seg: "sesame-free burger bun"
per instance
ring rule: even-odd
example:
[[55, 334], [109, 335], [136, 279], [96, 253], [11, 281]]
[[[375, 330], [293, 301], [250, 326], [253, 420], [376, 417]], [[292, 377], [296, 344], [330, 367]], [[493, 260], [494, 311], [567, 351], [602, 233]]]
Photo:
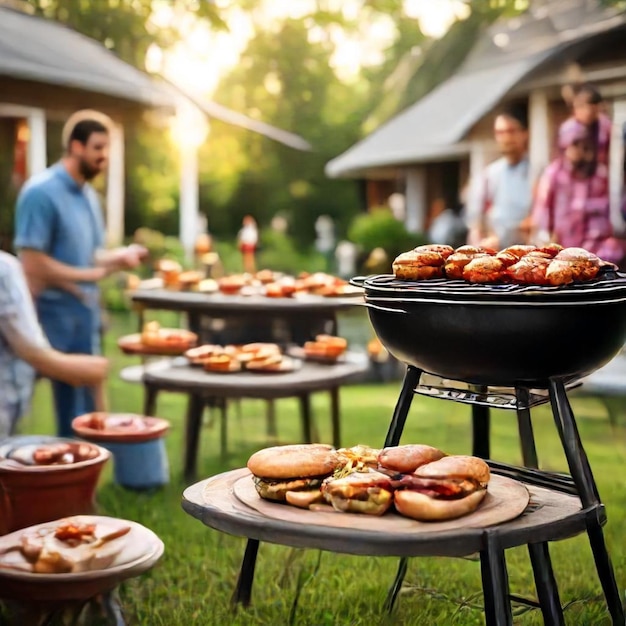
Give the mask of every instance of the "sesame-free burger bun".
[[250, 457], [247, 464], [248, 469], [256, 476], [275, 479], [302, 478], [316, 476], [326, 476], [332, 473], [338, 465], [337, 456], [333, 447], [325, 444], [292, 444], [294, 445], [275, 446], [259, 450]]
[[453, 455], [446, 456], [436, 461], [418, 467], [414, 472], [417, 476], [425, 478], [467, 478], [472, 479], [483, 485], [489, 483], [490, 473], [489, 466], [482, 459], [472, 456]]
[[441, 521], [454, 519], [473, 512], [482, 501], [487, 493], [487, 489], [480, 489], [460, 499], [437, 499], [416, 491], [408, 490], [399, 490], [394, 493], [394, 504], [396, 509], [401, 515], [421, 521]]
[[445, 453], [438, 449], [427, 445], [415, 444], [404, 445], [384, 448], [378, 456], [378, 462], [381, 467], [403, 473], [411, 473], [421, 466], [438, 460], [446, 456]]

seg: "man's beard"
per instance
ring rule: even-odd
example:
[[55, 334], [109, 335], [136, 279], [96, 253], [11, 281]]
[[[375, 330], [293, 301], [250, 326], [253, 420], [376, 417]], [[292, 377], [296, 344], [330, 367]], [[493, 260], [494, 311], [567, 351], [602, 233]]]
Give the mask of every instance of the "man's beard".
[[96, 177], [102, 170], [102, 167], [93, 166], [89, 164], [82, 158], [79, 162], [79, 170], [81, 174], [85, 180], [89, 181]]
[[576, 175], [581, 178], [589, 178], [594, 175], [596, 168], [596, 161], [591, 161], [584, 159], [580, 159], [582, 160], [573, 161], [572, 164], [573, 169]]

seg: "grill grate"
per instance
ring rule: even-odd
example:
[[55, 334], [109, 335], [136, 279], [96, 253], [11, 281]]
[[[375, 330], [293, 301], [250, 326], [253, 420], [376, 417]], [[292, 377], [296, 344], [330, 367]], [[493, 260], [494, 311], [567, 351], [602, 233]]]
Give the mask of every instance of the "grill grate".
[[486, 284], [470, 283], [462, 280], [440, 279], [413, 281], [396, 279], [394, 275], [380, 275], [367, 277], [362, 285], [376, 294], [400, 295], [404, 296], [419, 295], [463, 296], [468, 297], [485, 295], [520, 296], [553, 295], [574, 296], [578, 294], [604, 294], [614, 292], [622, 292], [626, 287], [626, 275], [611, 270], [603, 272], [600, 277], [590, 281], [561, 286], [524, 285], [520, 284]]

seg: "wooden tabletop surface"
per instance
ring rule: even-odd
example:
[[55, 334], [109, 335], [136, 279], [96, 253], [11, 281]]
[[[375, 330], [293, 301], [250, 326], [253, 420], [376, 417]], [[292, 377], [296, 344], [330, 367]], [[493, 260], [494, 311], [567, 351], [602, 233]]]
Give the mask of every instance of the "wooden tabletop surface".
[[300, 394], [337, 387], [367, 370], [369, 365], [366, 355], [347, 353], [344, 359], [333, 365], [314, 363], [303, 361], [294, 371], [277, 373], [263, 372], [244, 372], [224, 373], [206, 372], [200, 367], [188, 365], [185, 357], [161, 362], [154, 365], [136, 366], [144, 370], [140, 372], [142, 382], [164, 389], [185, 391], [202, 390], [208, 393], [232, 397], [278, 398], [294, 396]]
[[[385, 516], [378, 518], [338, 513], [324, 513], [319, 523], [311, 523], [313, 512], [277, 504], [272, 507], [276, 514], [247, 505], [238, 494], [238, 481], [249, 478], [249, 470], [245, 468], [226, 472], [191, 485], [184, 491], [182, 505], [185, 511], [211, 528], [234, 535], [295, 547], [321, 549], [344, 553], [375, 556], [463, 556], [482, 550], [485, 532], [496, 532], [505, 548], [530, 542], [565, 538], [584, 531], [586, 512], [581, 510], [579, 498], [539, 487], [526, 485], [530, 496], [530, 504], [522, 514], [509, 521], [485, 527], [464, 523], [463, 518], [452, 522], [425, 524], [399, 517], [403, 524], [396, 528], [386, 522]], [[325, 518], [336, 514], [337, 523], [331, 523]], [[291, 520], [285, 517], [284, 508], [290, 508]], [[357, 518], [360, 525], [344, 523]], [[430, 526], [427, 533], [423, 530], [425, 526]]]
[[248, 314], [252, 311], [265, 311], [269, 313], [298, 314], [309, 312], [318, 314], [327, 313], [333, 313], [339, 310], [361, 305], [364, 301], [362, 296], [340, 297], [326, 297], [307, 294], [292, 298], [274, 298], [258, 295], [246, 296], [217, 293], [207, 294], [188, 291], [179, 291], [163, 289], [145, 290], [138, 289], [131, 293], [132, 301], [146, 308], [159, 308], [214, 313], [238, 312]]

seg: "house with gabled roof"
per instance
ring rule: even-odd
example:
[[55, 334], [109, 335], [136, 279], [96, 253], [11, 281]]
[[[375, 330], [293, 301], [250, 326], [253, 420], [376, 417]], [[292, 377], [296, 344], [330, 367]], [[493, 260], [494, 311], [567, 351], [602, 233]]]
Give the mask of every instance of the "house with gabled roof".
[[[29, 176], [42, 170], [60, 156], [60, 126], [77, 109], [97, 109], [113, 119], [104, 206], [109, 244], [119, 244], [124, 234], [124, 126], [149, 112], [156, 112], [157, 123], [165, 126], [171, 116], [191, 108], [199, 114], [258, 133], [298, 150], [308, 150], [312, 147], [301, 137], [182, 91], [175, 84], [152, 76], [123, 61], [99, 42], [83, 35], [60, 23], [33, 15], [29, 5], [15, 1], [0, 0], [0, 211], [13, 201], [19, 187]], [[180, 218], [180, 236], [186, 251], [191, 252], [198, 229], [198, 199], [197, 146], [181, 151], [184, 157], [181, 169]], [[0, 247], [9, 247], [12, 234], [0, 218]]]
[[418, 101], [388, 121], [326, 165], [327, 176], [355, 178], [366, 181], [368, 207], [384, 204], [392, 193], [404, 194], [407, 227], [413, 231], [423, 231], [428, 227], [432, 202], [443, 197], [449, 206], [455, 205], [465, 184], [497, 156], [492, 130], [494, 116], [501, 106], [519, 101], [528, 105], [530, 138], [529, 155], [533, 175], [537, 176], [550, 160], [558, 126], [569, 114], [562, 96], [563, 87], [572, 81], [585, 80], [597, 86], [606, 100], [607, 112], [613, 119], [614, 137], [611, 146], [610, 164], [612, 213], [615, 224], [622, 228], [623, 221], [619, 213], [624, 167], [623, 130], [626, 120], [626, 11], [606, 7], [596, 0], [536, 0], [526, 12], [515, 18], [494, 23], [477, 42], [457, 72]]

